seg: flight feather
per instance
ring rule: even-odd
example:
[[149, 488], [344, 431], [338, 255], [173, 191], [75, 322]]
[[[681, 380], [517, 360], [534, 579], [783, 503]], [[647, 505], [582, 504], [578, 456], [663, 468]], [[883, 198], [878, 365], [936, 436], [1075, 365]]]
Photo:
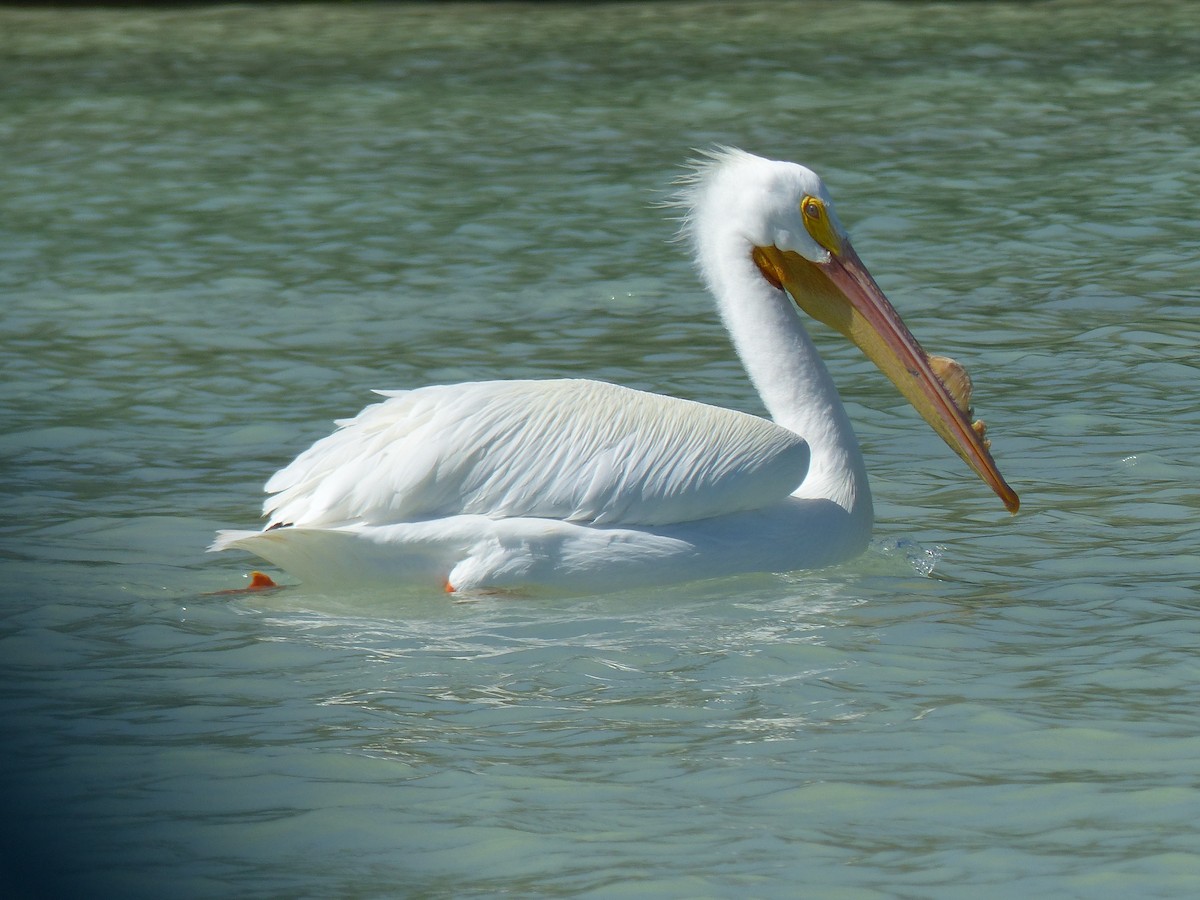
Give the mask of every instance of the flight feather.
[[269, 480], [264, 511], [273, 524], [340, 525], [358, 522], [377, 525], [464, 514], [497, 518], [541, 517], [594, 525], [660, 525], [696, 520], [759, 507], [784, 498], [800, 484], [808, 470], [809, 448], [801, 437], [767, 420], [743, 413], [589, 380], [565, 379], [468, 383], [380, 393], [387, 398], [346, 421]]

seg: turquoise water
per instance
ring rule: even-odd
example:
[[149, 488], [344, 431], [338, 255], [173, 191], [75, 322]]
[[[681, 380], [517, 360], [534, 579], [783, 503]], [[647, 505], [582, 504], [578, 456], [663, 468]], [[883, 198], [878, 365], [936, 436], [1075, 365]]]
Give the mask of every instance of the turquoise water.
[[[0, 496], [0, 710], [6, 894], [18, 896], [795, 896], [843, 897], [1188, 896], [1200, 877], [1198, 445], [1200, 6], [1144, 0], [1136, 3], [803, 3], [202, 7], [178, 10], [0, 10]], [[474, 378], [584, 374], [756, 412], [760, 410], [658, 201], [693, 149], [716, 142], [807, 163], [825, 176], [859, 251], [926, 347], [968, 364], [999, 464], [1025, 505], [1011, 518], [851, 347], [816, 333], [860, 432], [876, 497], [876, 541], [865, 556], [838, 569], [575, 599], [488, 597], [462, 602], [421, 590], [212, 594], [242, 584], [251, 559], [203, 553], [215, 528], [254, 526], [265, 477], [381, 389]]]

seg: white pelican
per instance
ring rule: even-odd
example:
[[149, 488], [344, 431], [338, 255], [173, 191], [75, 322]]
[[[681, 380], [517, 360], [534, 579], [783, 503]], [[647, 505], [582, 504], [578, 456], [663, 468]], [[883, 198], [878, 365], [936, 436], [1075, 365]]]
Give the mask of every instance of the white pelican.
[[244, 548], [307, 581], [382, 580], [429, 583], [450, 591], [541, 586], [578, 592], [751, 572], [780, 572], [829, 565], [863, 551], [874, 519], [864, 462], [838, 393], [797, 313], [797, 307], [854, 341], [944, 439], [1015, 513], [1020, 503], [991, 458], [982, 422], [971, 422], [969, 379], [957, 362], [925, 354], [855, 253], [820, 177], [805, 167], [723, 148], [708, 155], [683, 182], [680, 199], [687, 207], [684, 231], [742, 362], [772, 419], [590, 380], [489, 381], [388, 392], [268, 480], [264, 531], [221, 531], [211, 549]]

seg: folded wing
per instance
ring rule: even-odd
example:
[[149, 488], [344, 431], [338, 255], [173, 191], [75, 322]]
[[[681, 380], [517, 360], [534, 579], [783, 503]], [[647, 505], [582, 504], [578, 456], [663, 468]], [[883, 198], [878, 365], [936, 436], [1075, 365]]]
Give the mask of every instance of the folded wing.
[[470, 383], [382, 393], [387, 399], [346, 420], [269, 480], [264, 511], [273, 524], [333, 526], [356, 522], [389, 524], [471, 513], [495, 518], [540, 517], [594, 525], [660, 525], [691, 521], [764, 506], [788, 496], [806, 476], [809, 448], [801, 437], [764, 419], [739, 412], [584, 379]]

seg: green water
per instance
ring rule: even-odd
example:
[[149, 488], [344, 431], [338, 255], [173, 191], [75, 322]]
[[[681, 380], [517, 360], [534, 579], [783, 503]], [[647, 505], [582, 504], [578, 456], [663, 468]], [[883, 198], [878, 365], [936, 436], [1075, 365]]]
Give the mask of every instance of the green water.
[[[557, 896], [736, 897], [1189, 896], [1200, 878], [1197, 448], [1200, 321], [1200, 5], [1141, 3], [719, 3], [322, 5], [138, 10], [0, 9], [0, 753], [5, 808], [0, 893], [18, 896]], [[1025, 505], [1011, 518], [852, 348], [816, 332], [863, 442], [877, 503], [876, 541], [864, 557], [838, 569], [569, 600], [499, 597], [458, 604], [433, 591], [210, 595], [239, 584], [251, 560], [203, 553], [215, 528], [254, 526], [264, 479], [379, 389], [491, 377], [585, 375], [759, 412], [660, 200], [693, 149], [717, 142], [808, 164], [825, 176], [860, 253], [927, 348], [965, 361], [1000, 464]]]

